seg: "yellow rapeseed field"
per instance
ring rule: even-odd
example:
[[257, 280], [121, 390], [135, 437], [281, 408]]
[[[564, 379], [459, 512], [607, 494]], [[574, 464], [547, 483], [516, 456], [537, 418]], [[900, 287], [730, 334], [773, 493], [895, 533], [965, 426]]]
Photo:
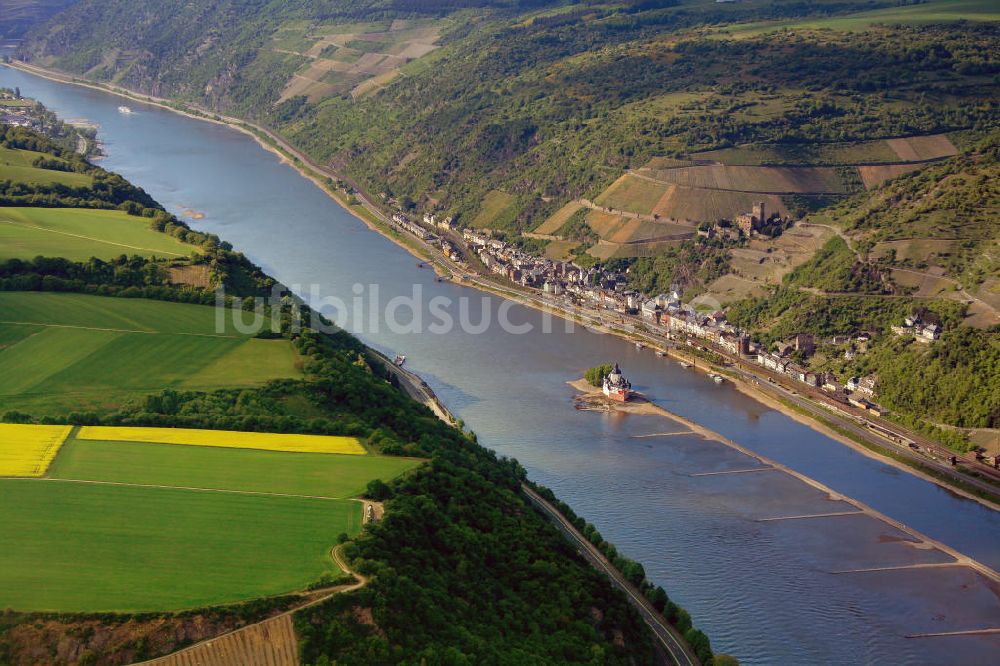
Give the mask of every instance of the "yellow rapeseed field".
[[0, 476], [33, 477], [42, 476], [72, 429], [72, 426], [25, 425], [17, 424], [0, 424]]
[[362, 455], [366, 452], [357, 439], [352, 437], [249, 432], [197, 429], [136, 427], [86, 426], [80, 429], [77, 439], [112, 441], [122, 441], [252, 449], [287, 452], [318, 453], [328, 453]]

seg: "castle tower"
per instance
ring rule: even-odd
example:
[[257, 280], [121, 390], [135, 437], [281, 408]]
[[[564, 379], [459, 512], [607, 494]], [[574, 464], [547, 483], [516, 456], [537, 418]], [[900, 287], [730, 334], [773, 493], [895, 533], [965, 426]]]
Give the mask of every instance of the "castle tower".
[[753, 205], [752, 214], [756, 219], [758, 225], [763, 224], [766, 220], [766, 216], [765, 204], [762, 200]]

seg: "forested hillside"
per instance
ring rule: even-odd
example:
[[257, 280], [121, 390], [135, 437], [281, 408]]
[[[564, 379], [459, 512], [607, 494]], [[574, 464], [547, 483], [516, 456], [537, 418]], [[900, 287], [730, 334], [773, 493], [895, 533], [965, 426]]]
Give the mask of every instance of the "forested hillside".
[[34, 25], [42, 22], [78, 0], [0, 0], [0, 37], [9, 38], [19, 38]]
[[[797, 146], [988, 128], [997, 122], [996, 81], [1000, 35], [995, 23], [880, 25], [844, 31], [837, 16], [867, 10], [887, 11], [897, 3], [855, 2], [728, 4], [670, 0], [614, 3], [412, 2], [256, 2], [248, 3], [172, 3], [84, 1], [48, 27], [38, 28], [20, 51], [25, 59], [140, 90], [252, 117], [270, 124], [319, 161], [331, 164], [375, 193], [385, 191], [409, 205], [448, 212], [467, 225], [482, 211], [490, 191], [508, 195], [503, 225], [512, 230], [531, 228], [572, 198], [597, 195], [628, 169], [642, 167], [649, 159], [749, 143]], [[400, 59], [396, 68], [373, 67], [375, 93], [366, 94], [341, 70], [355, 68], [363, 42], [383, 41], [386, 53], [409, 53], [392, 47], [391, 22], [433, 20], [433, 45]], [[330, 32], [357, 31], [354, 41], [340, 42]], [[295, 86], [295, 77], [314, 77], [316, 85]], [[902, 7], [896, 18], [905, 21], [911, 8]]]

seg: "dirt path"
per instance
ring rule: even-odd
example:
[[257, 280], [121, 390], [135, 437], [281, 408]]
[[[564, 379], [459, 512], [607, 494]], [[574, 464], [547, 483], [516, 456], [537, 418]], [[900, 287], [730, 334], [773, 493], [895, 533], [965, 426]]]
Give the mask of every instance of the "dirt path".
[[358, 582], [321, 593], [311, 600], [295, 608], [264, 620], [201, 642], [174, 653], [148, 661], [138, 662], [133, 666], [233, 666], [237, 665], [268, 666], [299, 666], [298, 639], [295, 633], [292, 616], [298, 611], [323, 602], [335, 595], [359, 589], [368, 583], [368, 579], [348, 567], [340, 553], [340, 545], [331, 550], [331, 559], [345, 572], [354, 576]]

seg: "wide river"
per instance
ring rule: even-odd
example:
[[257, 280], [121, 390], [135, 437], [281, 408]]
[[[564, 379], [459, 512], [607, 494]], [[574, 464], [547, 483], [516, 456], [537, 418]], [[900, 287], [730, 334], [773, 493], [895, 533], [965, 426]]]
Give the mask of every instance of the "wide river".
[[[873, 508], [996, 569], [1000, 569], [1000, 514], [854, 451], [735, 391], [624, 341], [580, 328], [568, 333], [558, 319], [546, 334], [540, 313], [452, 283], [440, 283], [408, 253], [370, 230], [276, 157], [239, 132], [132, 102], [133, 115], [119, 114], [121, 98], [0, 68], [0, 83], [38, 99], [65, 118], [96, 122], [108, 156], [101, 164], [124, 175], [178, 215], [205, 214], [191, 225], [218, 234], [308, 299], [337, 297], [352, 308], [357, 292], [366, 311], [346, 322], [365, 342], [388, 353], [406, 353], [408, 366], [425, 378], [446, 405], [478, 433], [481, 443], [523, 463], [533, 479], [550, 487], [629, 556], [643, 563], [650, 578], [690, 611], [717, 650], [737, 655], [743, 664], [997, 663], [1000, 635], [912, 638], [907, 635], [1000, 627], [1000, 590], [966, 567], [893, 568], [949, 560], [937, 550], [924, 548], [887, 524], [862, 515], [768, 521], [760, 519], [842, 511], [844, 505], [781, 471], [700, 475], [755, 466], [747, 457], [716, 442], [700, 439], [666, 418], [576, 411], [568, 382], [599, 362], [618, 361], [634, 386], [659, 404]], [[420, 334], [392, 329], [381, 316], [393, 296], [411, 296], [415, 287], [422, 292]], [[427, 308], [434, 297], [448, 298], [456, 325], [446, 332], [427, 330], [437, 320]], [[513, 324], [532, 324], [534, 331], [519, 335], [496, 324], [501, 308]], [[482, 332], [457, 324], [464, 306], [473, 326], [488, 316], [493, 323]], [[411, 319], [405, 305], [395, 310], [401, 323]], [[888, 571], [848, 572], [844, 570], [889, 567]]]

